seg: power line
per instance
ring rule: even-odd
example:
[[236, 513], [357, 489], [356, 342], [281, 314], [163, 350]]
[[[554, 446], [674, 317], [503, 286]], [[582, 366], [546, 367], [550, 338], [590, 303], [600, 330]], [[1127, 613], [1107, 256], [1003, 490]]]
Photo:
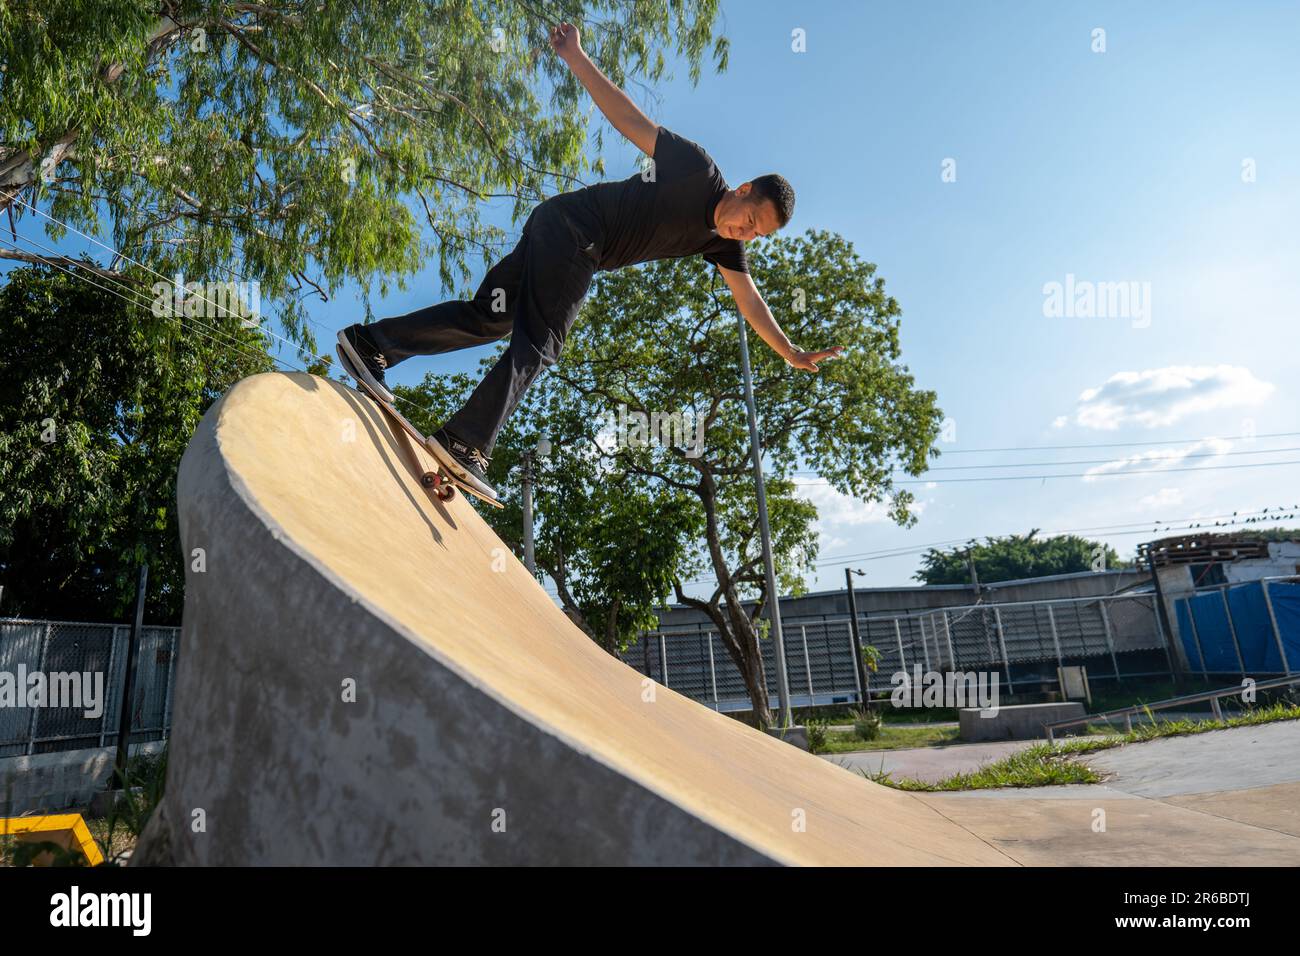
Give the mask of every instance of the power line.
[[[306, 371], [299, 366], [266, 352], [257, 352], [235, 339], [230, 332], [208, 324], [196, 317], [182, 316], [182, 325], [187, 321], [201, 327], [192, 330], [218, 345], [238, 352], [248, 358], [268, 358], [297, 371]], [[86, 276], [53, 262], [45, 263], [74, 278], [84, 281], [97, 288], [110, 293], [132, 305], [145, 309], [153, 301], [127, 283], [100, 275], [109, 285], [103, 285]], [[58, 251], [30, 237], [22, 236], [21, 240], [54, 254]], [[123, 294], [117, 289], [125, 289], [127, 294]], [[201, 330], [206, 328], [212, 335]]]
[[1060, 445], [1011, 446], [1000, 448], [946, 449], [942, 454], [968, 454], [1019, 451], [1056, 450], [1072, 450], [1090, 448], [1125, 447], [1177, 444], [1190, 444], [1209, 441], [1231, 441], [1300, 436], [1300, 432], [1273, 433], [1229, 436], [1213, 436], [1184, 439], [1154, 440], [1133, 442], [1095, 443]]
[[[67, 223], [61, 221], [14, 195], [13, 201], [54, 223], [81, 236], [111, 253], [116, 257], [136, 265], [167, 283], [175, 290], [176, 284], [173, 280], [154, 269], [134, 259]], [[260, 329], [268, 336], [285, 344], [298, 351], [304, 352], [316, 359], [321, 359], [327, 356], [313, 353], [299, 345], [267, 328]], [[427, 412], [424, 407], [394, 392], [394, 403], [400, 402], [411, 408]], [[192, 296], [223, 311], [230, 311], [199, 293]], [[296, 366], [290, 366], [305, 373], [306, 369]], [[24, 236], [24, 241], [35, 241]], [[182, 289], [183, 294], [191, 294], [186, 290]], [[43, 247], [52, 252], [49, 247]]]
[[[1290, 465], [1300, 464], [1300, 460], [1286, 460], [1288, 461], [1251, 463], [1234, 465], [1209, 465], [1190, 468], [1167, 468], [1141, 469], [1113, 472], [1092, 472], [979, 477], [896, 480], [892, 484], [901, 485], [956, 483], [991, 481], [1043, 480], [1059, 478], [1110, 478], [1146, 474], [1164, 474], [1184, 472], [1197, 472]], [[831, 485], [827, 480], [802, 481], [797, 484], [804, 486], [819, 485]]]
[[[1158, 533], [1160, 529], [1152, 526], [1165, 526], [1165, 531], [1185, 523], [1189, 527], [1213, 520], [1246, 518], [1265, 515], [1271, 512], [1286, 512], [1300, 509], [1300, 503], [1290, 507], [1267, 508], [1255, 511], [1239, 511], [1167, 520], [1125, 522], [1119, 524], [1044, 531], [1040, 532], [1043, 538], [1065, 535], [1116, 531], [1137, 528], [1141, 530], [1150, 529], [1152, 533]], [[899, 546], [900, 549], [909, 550], [915, 547], [926, 549], [964, 543], [981, 538], [1007, 537], [1012, 533], [1000, 535], [974, 535], [914, 546]], [[891, 548], [874, 551], [857, 552], [848, 554], [828, 555], [826, 559], [853, 559], [860, 556], [879, 554], [895, 550]], [[1237, 520], [1227, 520], [1224, 524], [1236, 524]]]
[[[1049, 467], [1081, 465], [1123, 463], [1123, 459], [1108, 458], [1106, 459], [1024, 462], [1014, 463], [984, 464], [961, 466], [938, 466], [926, 469], [926, 473], [934, 471], [990, 469], [1032, 467]], [[1169, 461], [1182, 461], [1188, 459], [1215, 458], [1227, 456], [1252, 455], [1300, 451], [1300, 446], [1218, 452], [1196, 453], [1169, 457]], [[810, 474], [819, 474], [814, 471], [795, 471], [795, 475]], [[1157, 462], [1161, 459], [1149, 459], [1153, 462]]]

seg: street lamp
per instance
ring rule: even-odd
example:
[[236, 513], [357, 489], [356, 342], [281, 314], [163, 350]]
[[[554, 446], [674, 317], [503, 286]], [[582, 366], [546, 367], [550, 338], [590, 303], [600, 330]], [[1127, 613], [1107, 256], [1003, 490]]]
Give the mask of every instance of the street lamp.
[[855, 664], [861, 689], [861, 701], [866, 707], [870, 707], [868, 678], [863, 655], [863, 647], [859, 630], [856, 601], [852, 578], [854, 574], [865, 577], [865, 571], [847, 568], [845, 570], [852, 639], [854, 650]]

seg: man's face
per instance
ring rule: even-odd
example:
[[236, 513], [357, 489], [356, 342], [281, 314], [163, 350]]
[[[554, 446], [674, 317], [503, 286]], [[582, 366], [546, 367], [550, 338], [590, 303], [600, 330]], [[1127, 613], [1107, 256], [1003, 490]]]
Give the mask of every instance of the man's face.
[[724, 198], [715, 211], [715, 225], [717, 233], [725, 238], [748, 241], [758, 236], [766, 236], [780, 228], [778, 216], [774, 205], [769, 201], [756, 203], [749, 200], [750, 185], [746, 183]]

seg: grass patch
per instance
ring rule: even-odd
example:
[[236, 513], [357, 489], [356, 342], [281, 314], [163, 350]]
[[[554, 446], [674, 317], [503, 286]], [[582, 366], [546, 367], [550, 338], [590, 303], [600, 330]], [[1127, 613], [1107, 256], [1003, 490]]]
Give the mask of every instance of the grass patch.
[[853, 731], [843, 731], [831, 730], [827, 731], [824, 753], [845, 753], [865, 751], [878, 751], [936, 746], [959, 743], [959, 728], [955, 726], [911, 727], [894, 727], [887, 723], [882, 726], [879, 736], [874, 740], [866, 741], [857, 736]]

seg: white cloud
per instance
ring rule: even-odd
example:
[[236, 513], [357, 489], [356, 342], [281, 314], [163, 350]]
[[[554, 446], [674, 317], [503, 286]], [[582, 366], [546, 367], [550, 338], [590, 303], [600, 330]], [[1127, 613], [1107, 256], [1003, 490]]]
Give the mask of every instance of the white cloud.
[[1248, 369], [1227, 365], [1213, 366], [1173, 366], [1157, 369], [1116, 373], [1100, 386], [1086, 390], [1080, 395], [1074, 417], [1074, 423], [1086, 428], [1110, 431], [1130, 424], [1150, 428], [1172, 425], [1195, 414], [1235, 407], [1260, 405], [1276, 390], [1273, 384], [1259, 380]]
[[[1232, 447], [1232, 443], [1213, 437], [1178, 448], [1161, 448], [1137, 453], [1085, 470], [1085, 480], [1099, 475], [1114, 474], [1136, 471], [1145, 472], [1176, 468], [1209, 466], [1219, 462], [1222, 456]], [[1193, 455], [1198, 457], [1188, 458]]]
[[[812, 502], [818, 511], [818, 530], [823, 536], [830, 527], [846, 527], [889, 522], [887, 505], [877, 502], [868, 503], [841, 493], [820, 479], [796, 479], [796, 486], [800, 496]], [[911, 510], [918, 513], [922, 510], [919, 501]]]

